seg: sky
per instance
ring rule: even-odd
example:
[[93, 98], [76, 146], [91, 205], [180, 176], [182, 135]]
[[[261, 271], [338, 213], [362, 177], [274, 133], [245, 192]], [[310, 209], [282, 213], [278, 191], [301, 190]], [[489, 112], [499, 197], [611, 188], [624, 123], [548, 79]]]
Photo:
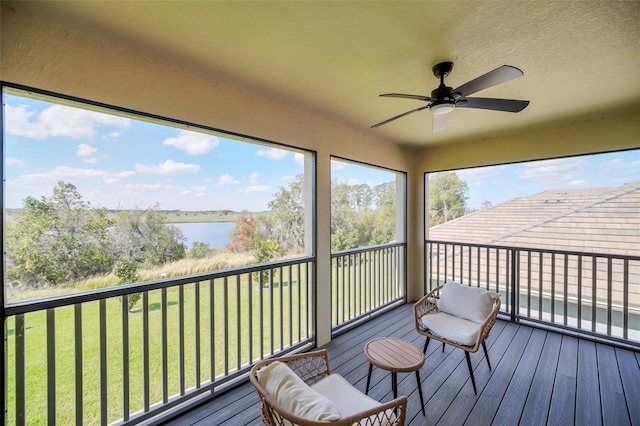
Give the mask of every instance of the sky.
[[[290, 180], [304, 171], [304, 152], [238, 141], [223, 136], [188, 130], [48, 102], [27, 97], [4, 93], [5, 150], [4, 154], [5, 188], [5, 207], [22, 208], [24, 198], [50, 196], [57, 181], [72, 182], [84, 199], [94, 207], [104, 207], [109, 209], [146, 208], [158, 202], [161, 209], [193, 211], [208, 210], [263, 211], [268, 209], [268, 203], [280, 187], [287, 187]], [[332, 178], [352, 183], [366, 183], [371, 186], [394, 179], [394, 173], [375, 168], [363, 167], [335, 160], [332, 164]]]
[[[304, 170], [304, 152], [238, 141], [227, 137], [163, 125], [4, 93], [4, 139], [5, 207], [22, 208], [24, 197], [49, 196], [58, 181], [72, 182], [84, 199], [93, 206], [111, 209], [146, 208], [158, 203], [161, 209], [193, 211], [206, 210], [265, 211], [275, 192]], [[640, 150], [460, 170], [456, 173], [469, 187], [467, 206], [472, 209], [481, 208], [484, 202], [496, 204], [518, 197], [553, 189], [562, 189], [617, 186], [640, 179]], [[395, 173], [378, 168], [360, 166], [353, 163], [334, 160], [332, 164], [332, 179], [355, 184], [365, 183], [372, 187], [395, 179]]]

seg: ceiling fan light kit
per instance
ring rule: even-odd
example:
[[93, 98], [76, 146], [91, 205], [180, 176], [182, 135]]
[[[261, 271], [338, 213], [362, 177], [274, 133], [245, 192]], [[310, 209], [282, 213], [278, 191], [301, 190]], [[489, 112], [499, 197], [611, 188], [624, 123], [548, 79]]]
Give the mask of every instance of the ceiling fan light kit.
[[435, 77], [440, 79], [440, 85], [431, 92], [431, 96], [394, 93], [381, 94], [380, 97], [392, 97], [419, 100], [429, 103], [425, 106], [411, 110], [381, 122], [373, 125], [372, 128], [378, 127], [412, 113], [426, 109], [430, 109], [433, 115], [433, 133], [445, 130], [447, 126], [446, 115], [456, 108], [467, 108], [509, 112], [519, 112], [528, 106], [529, 101], [520, 100], [489, 98], [475, 98], [467, 96], [524, 75], [522, 71], [515, 67], [507, 65], [501, 66], [454, 89], [444, 84], [444, 79], [452, 72], [453, 62], [443, 62], [435, 65], [432, 70]]

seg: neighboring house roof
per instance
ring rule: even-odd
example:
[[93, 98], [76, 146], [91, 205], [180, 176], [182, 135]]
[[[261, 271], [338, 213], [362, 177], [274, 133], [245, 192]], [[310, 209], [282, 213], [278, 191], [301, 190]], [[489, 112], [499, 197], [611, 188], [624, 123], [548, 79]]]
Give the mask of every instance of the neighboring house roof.
[[544, 191], [534, 195], [518, 198], [484, 209], [472, 213], [429, 229], [428, 239], [472, 243], [610, 254], [640, 256], [640, 180], [617, 187]]

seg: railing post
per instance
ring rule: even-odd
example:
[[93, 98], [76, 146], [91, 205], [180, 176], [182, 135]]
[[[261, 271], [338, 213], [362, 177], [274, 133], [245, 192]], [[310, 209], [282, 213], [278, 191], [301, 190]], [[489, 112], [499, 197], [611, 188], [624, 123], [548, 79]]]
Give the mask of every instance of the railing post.
[[511, 286], [511, 321], [516, 323], [517, 319], [517, 312], [519, 308], [518, 305], [519, 296], [517, 290], [518, 285], [517, 284], [519, 263], [517, 263], [518, 255], [519, 251], [515, 249], [511, 249], [511, 272], [510, 276]]

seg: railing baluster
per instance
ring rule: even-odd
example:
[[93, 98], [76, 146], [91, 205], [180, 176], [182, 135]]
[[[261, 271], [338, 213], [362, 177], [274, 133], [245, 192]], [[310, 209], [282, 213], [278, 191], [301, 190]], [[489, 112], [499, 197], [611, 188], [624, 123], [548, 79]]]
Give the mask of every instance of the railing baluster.
[[253, 277], [250, 272], [247, 276], [248, 305], [247, 316], [247, 320], [248, 326], [247, 335], [248, 343], [247, 341], [248, 349], [248, 361], [251, 365], [254, 359], [253, 352], [253, 296]]
[[538, 319], [543, 320], [543, 299], [544, 295], [543, 290], [544, 292], [543, 269], [544, 259], [543, 252], [539, 252], [539, 285], [538, 283], [539, 291], [539, 298], [538, 303], [539, 307], [538, 312]]
[[278, 286], [279, 290], [279, 332], [280, 342], [279, 349], [284, 348], [284, 322], [283, 311], [284, 313], [283, 304], [284, 303], [283, 296], [283, 272], [281, 266], [278, 270], [279, 282]]
[[583, 302], [582, 297], [582, 267], [583, 262], [582, 255], [579, 255], [577, 261], [577, 304], [577, 328], [580, 329], [582, 328], [582, 306]]
[[209, 283], [209, 342], [210, 346], [209, 351], [210, 375], [210, 380], [212, 384], [215, 380], [216, 374], [216, 351], [215, 324], [215, 286], [214, 288], [215, 280], [210, 278]]
[[122, 392], [123, 404], [123, 421], [129, 421], [130, 388], [129, 364], [129, 319], [128, 315], [129, 311], [128, 302], [128, 295], [123, 296], [121, 301], [122, 323], [122, 364], [123, 386]]
[[180, 285], [178, 288], [178, 315], [179, 351], [178, 355], [179, 369], [179, 389], [180, 395], [185, 395], [185, 339], [184, 324], [185, 320], [184, 311], [184, 285]]
[[240, 275], [236, 275], [236, 343], [237, 349], [236, 354], [236, 369], [238, 372], [241, 368], [242, 363], [241, 358], [242, 345], [241, 334], [241, 326], [242, 322], [241, 313], [241, 291]]
[[106, 303], [106, 299], [101, 299], [99, 303], [99, 316], [100, 362], [100, 412], [101, 424], [108, 424], [108, 387], [107, 366], [108, 360], [107, 356], [108, 352], [107, 341]]
[[531, 317], [531, 271], [532, 273], [531, 264], [531, 251], [527, 250], [527, 317]]
[[550, 309], [551, 313], [551, 323], [555, 323], [555, 305], [556, 301], [555, 280], [555, 267], [556, 269], [555, 260], [555, 253], [551, 253], [551, 305]]
[[596, 282], [597, 274], [597, 263], [598, 261], [596, 256], [593, 256], [592, 259], [592, 316], [592, 332], [596, 332], [597, 298], [597, 280]]
[[198, 390], [201, 386], [201, 327], [200, 320], [201, 322], [200, 313], [200, 282], [196, 282], [194, 285], [194, 313], [195, 337], [194, 341], [195, 357], [195, 386]]
[[568, 323], [568, 256], [566, 253], [564, 256], [564, 292], [563, 299], [564, 297], [563, 310], [564, 322], [562, 323], [566, 326]]
[[167, 328], [168, 324], [167, 309], [168, 309], [167, 296], [167, 289], [163, 288], [161, 291], [161, 329], [162, 373], [162, 393], [163, 403], [167, 403], [169, 398], [168, 391], [168, 332]]
[[82, 304], [79, 303], [74, 306], [74, 323], [75, 373], [75, 409], [76, 425], [80, 426], [84, 424], [83, 417], [83, 355], [82, 322]]
[[611, 336], [612, 322], [612, 277], [613, 273], [612, 271], [613, 267], [612, 262], [612, 258], [609, 256], [607, 264], [607, 323], [606, 327], [607, 331], [607, 336]]
[[624, 262], [623, 277], [624, 277], [623, 282], [623, 339], [628, 339], [629, 319], [629, 260], [625, 258]]
[[270, 354], [273, 355], [274, 353], [274, 297], [273, 282], [274, 284], [273, 273], [273, 269], [269, 269], [269, 286], [270, 302], [269, 307], [270, 323], [269, 321], [270, 327]]
[[14, 330], [15, 336], [15, 397], [16, 425], [23, 426], [26, 424], [25, 408], [26, 406], [26, 371], [25, 342], [26, 338], [25, 331], [25, 314], [17, 314], [15, 318]]
[[223, 329], [223, 344], [224, 358], [223, 356], [224, 376], [228, 375], [229, 369], [229, 364], [228, 362], [230, 354], [229, 351], [229, 313], [228, 278], [224, 276], [223, 281], [223, 322], [224, 320]]
[[149, 361], [150, 357], [149, 348], [149, 301], [148, 292], [145, 291], [142, 298], [143, 302], [143, 404], [144, 412], [148, 412], [150, 408], [150, 372]]
[[55, 352], [55, 309], [47, 309], [46, 314], [47, 344], [47, 415], [49, 424], [56, 424], [56, 375]]
[[264, 359], [264, 298], [264, 294], [263, 271], [259, 271], [258, 274], [259, 296], [259, 342], [260, 360]]
[[288, 313], [289, 335], [289, 346], [293, 346], [293, 285], [293, 276], [292, 265], [289, 265], [288, 270]]
[[298, 301], [298, 340], [299, 343], [302, 339], [302, 323], [301, 312], [303, 304], [301, 299], [302, 293], [302, 282], [301, 278], [302, 274], [301, 275], [302, 264], [298, 264], [297, 269], [297, 279]]

